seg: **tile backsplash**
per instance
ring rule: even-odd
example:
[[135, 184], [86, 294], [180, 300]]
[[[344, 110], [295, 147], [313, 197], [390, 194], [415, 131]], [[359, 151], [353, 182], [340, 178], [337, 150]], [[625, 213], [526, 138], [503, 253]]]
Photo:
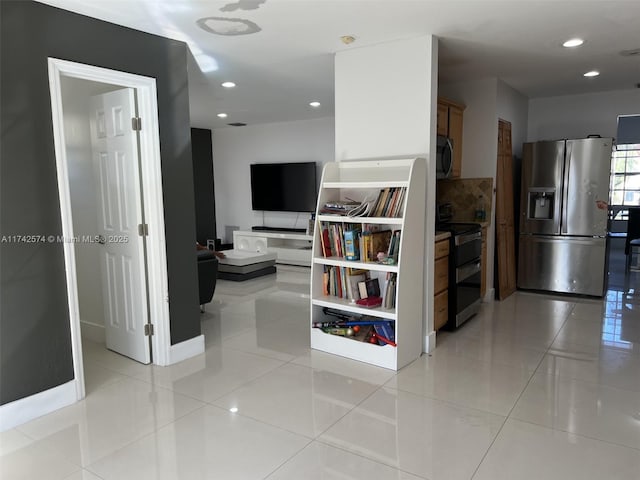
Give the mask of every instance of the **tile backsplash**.
[[493, 197], [493, 178], [467, 178], [461, 179], [440, 180], [437, 182], [436, 199], [438, 203], [450, 202], [452, 206], [453, 216], [452, 220], [458, 222], [476, 222], [476, 210], [478, 206], [480, 196], [482, 196], [486, 217], [483, 223], [487, 223], [491, 221], [491, 216]]

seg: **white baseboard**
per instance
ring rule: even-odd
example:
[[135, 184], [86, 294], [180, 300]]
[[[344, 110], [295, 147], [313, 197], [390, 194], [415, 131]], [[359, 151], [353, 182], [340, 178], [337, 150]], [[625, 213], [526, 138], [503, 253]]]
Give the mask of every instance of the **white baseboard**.
[[489, 288], [485, 293], [485, 295], [483, 299], [481, 300], [485, 303], [490, 303], [494, 301], [495, 297], [495, 288]]
[[52, 412], [56, 410], [72, 404], [77, 401], [76, 387], [76, 381], [73, 380], [66, 383], [33, 395], [0, 406], [0, 432], [8, 430], [26, 422]]
[[182, 361], [205, 352], [204, 334], [199, 336], [171, 346], [170, 349], [168, 366]]
[[436, 347], [436, 332], [432, 330], [424, 339], [423, 352], [426, 353], [431, 353]]
[[105, 329], [104, 325], [102, 325], [82, 320], [82, 318], [80, 322], [81, 330], [81, 337], [96, 343], [105, 344], [106, 340], [106, 336]]

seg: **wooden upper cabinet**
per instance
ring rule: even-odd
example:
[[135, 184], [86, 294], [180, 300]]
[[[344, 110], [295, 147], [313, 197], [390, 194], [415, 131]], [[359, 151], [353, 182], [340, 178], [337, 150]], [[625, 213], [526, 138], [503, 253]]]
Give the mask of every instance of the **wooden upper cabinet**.
[[461, 175], [462, 153], [463, 127], [463, 112], [466, 106], [441, 97], [438, 98], [437, 121], [437, 134], [448, 137], [451, 141], [453, 149], [453, 161], [451, 178], [459, 178]]
[[463, 110], [456, 107], [449, 107], [449, 137], [452, 143], [453, 153], [452, 178], [459, 178], [461, 174], [463, 129]]
[[449, 113], [447, 105], [441, 104], [439, 101], [437, 111], [437, 135], [442, 136], [448, 136], [448, 113]]

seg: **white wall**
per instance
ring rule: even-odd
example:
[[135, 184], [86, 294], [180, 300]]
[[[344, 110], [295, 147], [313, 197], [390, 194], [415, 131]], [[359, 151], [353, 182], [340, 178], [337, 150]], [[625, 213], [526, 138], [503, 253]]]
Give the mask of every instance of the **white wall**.
[[[463, 133], [462, 178], [493, 178], [495, 183], [497, 163], [498, 113], [498, 78], [488, 78], [482, 80], [439, 85], [439, 95], [460, 103], [466, 106], [463, 117]], [[491, 224], [487, 231], [487, 254], [486, 277], [487, 291], [485, 299], [493, 299], [494, 271], [495, 231], [495, 194], [492, 199]]]
[[336, 160], [393, 156], [405, 156], [424, 155], [430, 151], [431, 101], [432, 44], [431, 37], [423, 37], [386, 43], [367, 47], [344, 50], [336, 54], [335, 65], [336, 84], [335, 89]]
[[[96, 184], [92, 162], [89, 115], [89, 99], [92, 94], [109, 90], [114, 88], [78, 79], [63, 78], [61, 83], [67, 160], [68, 164], [74, 235], [96, 235], [98, 231]], [[99, 258], [100, 245], [96, 243], [75, 243], [75, 249], [80, 315], [84, 335], [85, 331], [95, 332], [95, 328], [86, 330], [86, 325], [104, 327], [104, 315]], [[101, 338], [92, 335], [95, 341]]]
[[[427, 35], [418, 37], [345, 50], [337, 53], [335, 61], [335, 150], [336, 160], [424, 156], [428, 159], [425, 200], [425, 234], [424, 259], [433, 258], [435, 202], [435, 146], [432, 141], [436, 132], [438, 43], [437, 38]], [[423, 306], [424, 351], [429, 351], [435, 347], [435, 336], [433, 328], [433, 262], [426, 261], [422, 286], [414, 286], [423, 298], [416, 298]]]
[[529, 98], [511, 87], [501, 80], [498, 80], [497, 87], [497, 115], [499, 119], [505, 120], [511, 123], [512, 145], [513, 155], [520, 157], [522, 156], [522, 145], [527, 138]]
[[463, 120], [463, 133], [462, 178], [477, 178], [490, 177], [495, 178], [497, 157], [497, 78], [488, 78], [482, 80], [439, 85], [439, 95], [465, 105]]
[[537, 98], [529, 100], [529, 112], [527, 141], [551, 140], [566, 138], [583, 138], [591, 134], [598, 134], [604, 137], [616, 137], [617, 115], [640, 114], [640, 90], [632, 89], [588, 94], [572, 95], [556, 97]]
[[216, 196], [216, 219], [218, 236], [227, 242], [231, 242], [233, 238], [225, 238], [226, 226], [236, 226], [243, 230], [250, 230], [253, 225], [264, 225], [278, 227], [307, 228], [309, 213], [267, 212], [254, 212], [251, 208], [250, 163], [316, 162], [318, 167], [317, 177], [319, 184], [323, 163], [334, 161], [334, 118], [322, 118], [322, 119], [293, 122], [272, 123], [242, 127], [230, 127], [213, 130], [213, 150], [214, 180]]

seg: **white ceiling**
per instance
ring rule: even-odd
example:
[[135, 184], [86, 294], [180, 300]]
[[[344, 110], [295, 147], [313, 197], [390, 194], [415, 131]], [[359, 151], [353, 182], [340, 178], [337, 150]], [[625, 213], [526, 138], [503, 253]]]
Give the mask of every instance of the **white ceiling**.
[[[487, 0], [447, 1], [355, 0], [41, 0], [41, 2], [136, 29], [187, 42], [193, 55], [188, 63], [193, 126], [223, 127], [229, 122], [261, 123], [319, 118], [333, 115], [333, 55], [338, 51], [432, 33], [440, 38], [440, 83], [498, 77], [530, 98], [635, 88], [640, 82], [640, 55], [622, 56], [619, 51], [640, 49], [640, 1], [528, 0], [493, 1]], [[209, 17], [238, 18], [255, 22], [262, 30], [250, 35], [216, 35], [199, 27], [196, 20]], [[575, 49], [562, 48], [562, 41], [577, 36], [587, 40], [584, 45]], [[353, 35], [357, 40], [349, 46], [340, 42], [341, 35]], [[601, 71], [600, 77], [585, 78], [581, 75], [592, 68]], [[238, 87], [228, 90], [219, 85], [226, 80], [234, 81]], [[227, 119], [204, 120], [220, 112], [228, 113]], [[315, 110], [307, 104], [314, 99], [323, 105]]]

